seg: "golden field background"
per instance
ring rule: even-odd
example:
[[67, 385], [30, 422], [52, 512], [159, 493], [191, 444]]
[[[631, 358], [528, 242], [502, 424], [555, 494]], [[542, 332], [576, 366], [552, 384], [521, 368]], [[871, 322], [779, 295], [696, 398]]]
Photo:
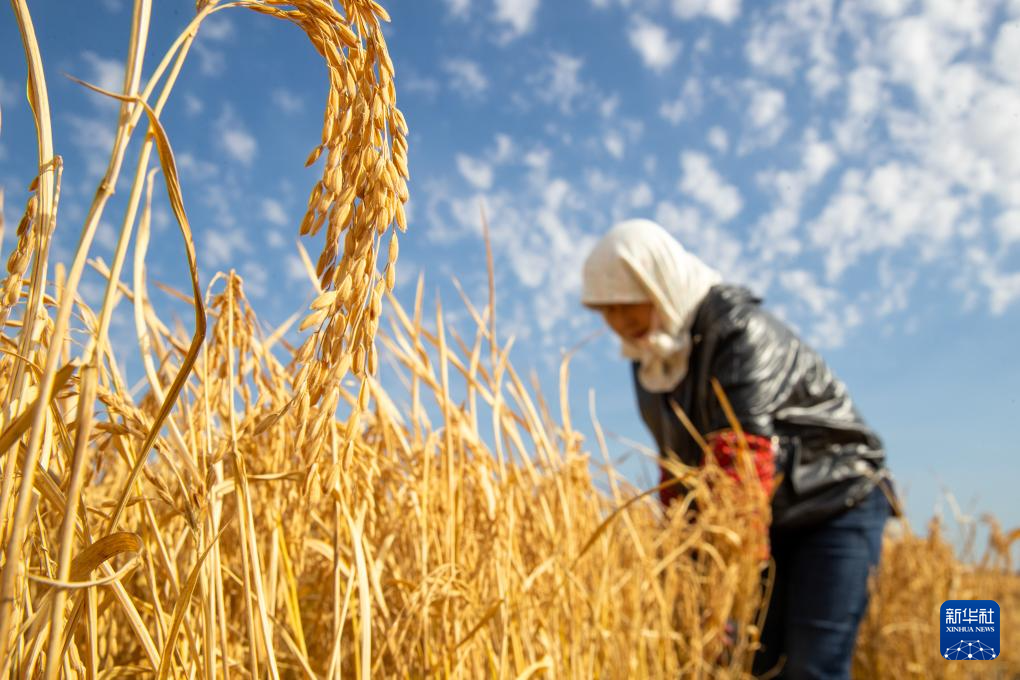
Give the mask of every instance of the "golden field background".
[[[652, 491], [635, 489], [613, 470], [590, 403], [597, 441], [584, 441], [573, 426], [567, 395], [569, 360], [561, 365], [559, 395], [545, 394], [518, 376], [498, 332], [493, 285], [484, 309], [461, 302], [474, 322], [473, 336], [457, 334], [439, 308], [425, 309], [421, 282], [413, 306], [404, 308], [391, 296], [408, 191], [406, 124], [397, 108], [393, 69], [379, 26], [386, 11], [373, 0], [200, 2], [196, 15], [143, 82], [150, 2], [136, 0], [122, 93], [118, 133], [71, 263], [50, 262], [50, 246], [58, 221], [61, 160], [52, 142], [46, 81], [27, 1], [12, 0], [26, 49], [27, 91], [37, 123], [39, 171], [7, 261], [0, 310], [0, 660], [4, 677], [429, 677], [572, 678], [747, 677], [762, 615], [760, 537], [747, 518], [767, 513], [767, 499], [735, 488], [717, 469], [677, 470], [691, 491], [686, 504], [663, 513]], [[301, 319], [265, 333], [234, 271], [201, 283], [172, 147], [158, 120], [202, 21], [215, 12], [246, 10], [295, 24], [323, 58], [329, 77], [322, 135], [308, 161], [323, 164], [299, 232], [326, 237], [317, 261], [301, 250], [317, 297]], [[1020, 677], [1019, 582], [1009, 551], [1019, 532], [1005, 533], [989, 517], [990, 545], [973, 560], [960, 560], [936, 523], [921, 537], [905, 529], [889, 535], [855, 658], [855, 675], [862, 678]], [[167, 191], [185, 246], [191, 289], [180, 294], [195, 313], [190, 330], [164, 322], [146, 276], [152, 193]], [[1003, 657], [983, 664], [947, 663], [938, 656], [938, 607], [944, 599], [995, 599], [1003, 609]], [[90, 245], [124, 165], [129, 142], [143, 136], [113, 261], [90, 260]], [[114, 313], [131, 317], [145, 386], [133, 397], [108, 334]], [[109, 281], [102, 305], [93, 310], [80, 299], [78, 285], [87, 266]], [[377, 378], [381, 361], [395, 375], [387, 391]], [[289, 343], [297, 323], [302, 343]]]

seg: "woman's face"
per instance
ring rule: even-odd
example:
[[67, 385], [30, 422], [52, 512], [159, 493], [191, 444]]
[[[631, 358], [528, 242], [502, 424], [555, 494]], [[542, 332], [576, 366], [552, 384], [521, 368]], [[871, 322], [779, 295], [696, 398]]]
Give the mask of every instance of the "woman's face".
[[654, 305], [650, 303], [639, 303], [635, 304], [621, 304], [603, 305], [598, 308], [606, 322], [615, 333], [625, 340], [634, 341], [639, 340], [649, 333], [652, 329], [654, 313]]

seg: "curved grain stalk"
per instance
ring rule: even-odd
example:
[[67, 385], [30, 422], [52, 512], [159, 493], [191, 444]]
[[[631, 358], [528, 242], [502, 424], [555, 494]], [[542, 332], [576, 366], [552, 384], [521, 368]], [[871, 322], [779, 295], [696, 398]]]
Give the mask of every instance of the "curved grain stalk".
[[[393, 281], [394, 247], [385, 274], [375, 273], [377, 240], [394, 221], [404, 228], [402, 203], [407, 200], [405, 123], [395, 104], [392, 67], [378, 22], [389, 19], [377, 3], [349, 0], [338, 9], [321, 1], [202, 3], [195, 18], [171, 46], [143, 89], [141, 79], [150, 15], [150, 0], [136, 0], [122, 93], [103, 93], [121, 100], [120, 119], [110, 161], [87, 215], [71, 268], [61, 278], [54, 319], [43, 306], [49, 251], [59, 194], [60, 157], [54, 156], [45, 76], [27, 2], [11, 2], [23, 39], [28, 67], [28, 94], [38, 133], [39, 169], [4, 283], [0, 327], [6, 326], [14, 308], [21, 312], [16, 338], [5, 335], [3, 429], [5, 445], [0, 490], [0, 531], [5, 543], [0, 577], [0, 656], [7, 671], [22, 672], [44, 655], [46, 677], [58, 675], [69, 636], [64, 633], [66, 603], [70, 577], [76, 543], [87, 551], [98, 529], [79, 500], [95, 452], [90, 445], [102, 423], [92, 422], [97, 393], [112, 422], [132, 412], [121, 381], [112, 372], [108, 331], [154, 145], [172, 205], [184, 237], [193, 287], [195, 330], [173, 374], [152, 387], [159, 400], [157, 413], [134, 414], [136, 440], [118, 442], [117, 451], [129, 468], [101, 534], [113, 535], [136, 496], [152, 450], [175, 472], [175, 488], [192, 520], [195, 510], [185, 489], [206, 487], [207, 473], [170, 415], [191, 374], [205, 336], [206, 323], [193, 246], [170, 144], [158, 120], [202, 21], [217, 10], [244, 7], [293, 22], [304, 31], [327, 63], [331, 89], [319, 152], [328, 151], [323, 175], [309, 207], [308, 225], [321, 227], [328, 214], [329, 234], [321, 261], [335, 275], [322, 277], [334, 300], [328, 310], [320, 303], [313, 314], [325, 326], [309, 337], [302, 362], [310, 368], [289, 402], [311, 390], [318, 401], [328, 380], [339, 380], [353, 363], [342, 358], [349, 354], [359, 376], [376, 366], [373, 342], [383, 285]], [[99, 222], [119, 176], [127, 145], [144, 114], [149, 132], [142, 146], [99, 316], [82, 309], [76, 293]], [[28, 555], [50, 512], [38, 494], [38, 475], [57, 475], [60, 530], [42, 543], [44, 576], [54, 593], [45, 616], [32, 605], [32, 589], [26, 587]], [[81, 369], [71, 393], [55, 394], [57, 376], [67, 377], [70, 366], [60, 367], [74, 311], [95, 322], [87, 328], [92, 337], [74, 364]], [[113, 586], [152, 662], [157, 658], [156, 647], [118, 579]], [[96, 602], [92, 592], [84, 609], [89, 631], [88, 666], [91, 675], [96, 670]], [[267, 615], [262, 611], [261, 638], [276, 676]], [[169, 422], [173, 441], [163, 442], [159, 431]], [[256, 590], [261, 588], [257, 554], [253, 554]], [[30, 282], [21, 305], [23, 278], [31, 266]], [[78, 597], [73, 621], [82, 621], [82, 600]], [[144, 501], [151, 528], [156, 526], [149, 502]], [[33, 625], [28, 631], [21, 624], [30, 611]], [[117, 386], [110, 392], [100, 386], [111, 381]], [[345, 230], [348, 234], [342, 250], [339, 240]]]
[[[466, 333], [448, 323], [440, 305], [426, 317], [421, 280], [411, 309], [391, 297], [399, 245], [393, 232], [380, 263], [385, 231], [405, 228], [407, 129], [395, 101], [393, 70], [379, 26], [387, 14], [373, 0], [200, 2], [195, 16], [144, 80], [149, 0], [136, 0], [122, 92], [118, 134], [73, 260], [47, 283], [47, 255], [56, 217], [61, 164], [51, 147], [44, 75], [25, 0], [12, 0], [29, 57], [28, 87], [39, 134], [39, 171], [8, 264], [0, 311], [0, 539], [0, 677], [327, 677], [569, 678], [748, 677], [762, 615], [763, 524], [768, 501], [714, 467], [675, 470], [689, 492], [684, 503], [663, 513], [650, 491], [634, 490], [611, 466], [596, 422], [608, 484], [597, 481], [568, 404], [569, 354], [561, 365], [559, 418], [517, 373], [497, 335], [492, 267], [487, 308], [479, 310], [463, 297], [473, 324]], [[329, 87], [322, 134], [308, 163], [324, 163], [298, 231], [327, 234], [317, 262], [301, 249], [317, 297], [298, 328], [307, 334], [297, 346], [287, 343], [299, 313], [275, 330], [264, 330], [235, 272], [220, 273], [202, 289], [173, 154], [159, 121], [201, 23], [214, 12], [246, 9], [294, 23], [327, 64]], [[931, 667], [935, 623], [924, 611], [935, 597], [995, 597], [1006, 611], [1020, 611], [1020, 586], [1010, 569], [980, 570], [959, 563], [936, 528], [927, 537], [890, 540], [858, 652], [858, 670], [866, 677], [910, 676]], [[188, 294], [166, 291], [193, 306], [192, 329], [163, 323], [145, 274], [156, 174], [168, 192], [187, 252]], [[139, 125], [145, 127], [114, 257], [108, 265], [88, 259], [91, 242], [123, 164], [127, 144]], [[129, 299], [145, 380], [133, 397], [108, 337], [116, 302]], [[77, 296], [78, 283], [87, 264], [109, 281], [100, 309], [92, 310]], [[1016, 675], [1017, 666], [1005, 656], [985, 667]], [[135, 245], [130, 284], [122, 281], [131, 242]], [[1016, 537], [994, 539], [998, 560]], [[379, 333], [384, 298], [389, 301], [388, 330]]]

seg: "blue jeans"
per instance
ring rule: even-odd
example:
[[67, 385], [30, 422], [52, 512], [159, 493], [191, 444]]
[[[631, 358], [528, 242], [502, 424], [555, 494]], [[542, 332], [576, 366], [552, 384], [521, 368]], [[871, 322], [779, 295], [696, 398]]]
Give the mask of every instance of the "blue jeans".
[[[892, 511], [882, 489], [875, 488], [862, 502], [818, 527], [787, 533], [773, 533], [772, 553], [776, 564], [775, 579], [762, 636], [762, 648], [754, 658], [753, 674], [792, 680], [813, 679], [848, 680], [857, 632], [868, 602], [868, 577], [879, 561], [884, 524]], [[778, 676], [773, 674], [782, 661]]]

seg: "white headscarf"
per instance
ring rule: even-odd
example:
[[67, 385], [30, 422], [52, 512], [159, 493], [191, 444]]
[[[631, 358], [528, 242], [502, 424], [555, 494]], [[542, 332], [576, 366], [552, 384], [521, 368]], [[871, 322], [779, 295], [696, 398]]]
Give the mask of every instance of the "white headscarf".
[[582, 303], [588, 306], [619, 304], [653, 303], [656, 312], [651, 333], [639, 341], [623, 340], [623, 355], [639, 362], [638, 380], [644, 388], [652, 392], [663, 393], [672, 391], [685, 377], [692, 348], [691, 330], [697, 309], [712, 287], [722, 281], [719, 273], [688, 252], [667, 232], [653, 221], [633, 219], [616, 224], [600, 241], [586, 259], [583, 269]]

